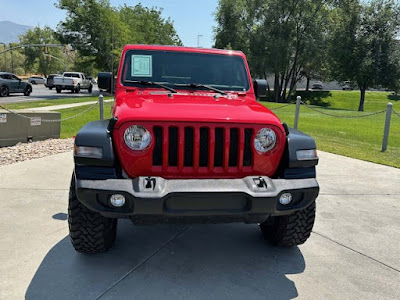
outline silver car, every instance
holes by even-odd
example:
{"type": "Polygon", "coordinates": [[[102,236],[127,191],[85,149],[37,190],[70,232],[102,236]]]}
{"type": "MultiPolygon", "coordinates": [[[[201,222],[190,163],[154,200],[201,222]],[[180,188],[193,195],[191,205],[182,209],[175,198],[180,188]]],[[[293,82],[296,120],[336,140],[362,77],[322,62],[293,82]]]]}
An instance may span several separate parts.
{"type": "Polygon", "coordinates": [[[46,83],[46,79],[44,77],[38,76],[31,76],[30,78],[29,76],[28,82],[32,84],[44,84],[46,83]]]}

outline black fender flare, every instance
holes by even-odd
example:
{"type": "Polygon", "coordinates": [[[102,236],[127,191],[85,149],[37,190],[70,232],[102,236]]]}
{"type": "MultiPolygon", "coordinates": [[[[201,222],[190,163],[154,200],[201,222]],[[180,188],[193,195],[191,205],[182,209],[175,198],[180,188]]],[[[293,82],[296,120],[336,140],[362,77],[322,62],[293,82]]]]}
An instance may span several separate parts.
{"type": "Polygon", "coordinates": [[[74,153],[75,173],[78,179],[106,179],[121,178],[121,167],[113,146],[112,135],[110,132],[109,127],[110,120],[100,120],[96,121],[90,122],[83,126],[77,134],[75,138],[75,146],[79,146],[98,147],[102,148],[103,153],[102,158],[94,158],[80,157],[75,155],[75,150],[74,153]]]}

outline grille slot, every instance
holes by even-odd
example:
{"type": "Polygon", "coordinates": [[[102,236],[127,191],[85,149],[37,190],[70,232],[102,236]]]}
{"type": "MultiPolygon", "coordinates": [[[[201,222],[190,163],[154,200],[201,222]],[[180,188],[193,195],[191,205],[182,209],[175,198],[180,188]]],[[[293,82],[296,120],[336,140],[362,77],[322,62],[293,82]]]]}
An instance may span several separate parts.
{"type": "Polygon", "coordinates": [[[237,166],[238,164],[238,153],[239,149],[238,148],[238,144],[239,132],[237,128],[232,128],[230,131],[230,138],[229,157],[229,166],[237,166]]]}
{"type": "Polygon", "coordinates": [[[245,133],[244,150],[243,162],[243,166],[251,166],[252,164],[252,150],[251,145],[252,129],[247,129],[249,128],[245,129],[245,133]]]}
{"type": "Polygon", "coordinates": [[[204,127],[203,127],[201,128],[200,129],[200,146],[199,165],[201,167],[205,167],[208,165],[208,161],[209,141],[209,129],[204,127]]]}
{"type": "Polygon", "coordinates": [[[169,166],[177,166],[178,158],[178,127],[170,127],[169,130],[169,142],[168,160],[169,166]]]}
{"type": "Polygon", "coordinates": [[[185,127],[184,132],[184,137],[185,135],[184,142],[184,166],[193,166],[193,155],[194,139],[194,135],[193,128],[189,127],[185,127]]]}
{"type": "Polygon", "coordinates": [[[155,141],[155,144],[153,152],[153,165],[157,166],[161,166],[162,164],[163,155],[162,150],[163,137],[162,136],[162,127],[157,126],[153,128],[155,141]]]}
{"type": "Polygon", "coordinates": [[[221,167],[223,163],[224,142],[224,132],[223,128],[216,128],[215,131],[215,145],[214,162],[214,166],[219,167],[221,167]]]}

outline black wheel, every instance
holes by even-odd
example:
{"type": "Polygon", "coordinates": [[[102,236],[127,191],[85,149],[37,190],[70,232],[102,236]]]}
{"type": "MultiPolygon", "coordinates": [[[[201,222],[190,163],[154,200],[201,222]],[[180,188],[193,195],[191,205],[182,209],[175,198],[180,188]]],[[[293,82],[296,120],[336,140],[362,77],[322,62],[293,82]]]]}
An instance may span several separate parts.
{"type": "Polygon", "coordinates": [[[91,84],[88,89],[88,93],[92,93],[93,86],[91,84]]]}
{"type": "Polygon", "coordinates": [[[271,217],[259,226],[266,240],[268,240],[274,244],[288,247],[303,244],[310,236],[315,220],[315,202],[314,202],[306,208],[286,216],[281,216],[271,217]]]}
{"type": "Polygon", "coordinates": [[[56,91],[57,93],[61,93],[61,89],[57,87],[56,86],[56,91]]]}
{"type": "Polygon", "coordinates": [[[80,85],[78,85],[77,88],[75,88],[74,92],[76,93],[80,93],[80,85]]]}
{"type": "Polygon", "coordinates": [[[7,86],[1,86],[0,89],[0,95],[1,97],[5,97],[9,95],[9,90],[7,86]]]}
{"type": "Polygon", "coordinates": [[[98,253],[106,251],[113,246],[116,237],[117,219],[106,218],[96,212],[91,211],[78,200],[76,196],[75,183],[75,176],[73,176],[71,182],[69,195],[68,218],[70,240],[76,251],[84,253],[98,253]]]}
{"type": "Polygon", "coordinates": [[[49,90],[52,90],[53,88],[54,87],[49,87],[49,90]]]}
{"type": "Polygon", "coordinates": [[[31,81],[31,84],[36,84],[36,82],[35,81],[31,81]]]}
{"type": "Polygon", "coordinates": [[[32,91],[32,87],[28,85],[28,86],[25,87],[24,92],[25,97],[26,96],[30,96],[30,95],[32,91]]]}

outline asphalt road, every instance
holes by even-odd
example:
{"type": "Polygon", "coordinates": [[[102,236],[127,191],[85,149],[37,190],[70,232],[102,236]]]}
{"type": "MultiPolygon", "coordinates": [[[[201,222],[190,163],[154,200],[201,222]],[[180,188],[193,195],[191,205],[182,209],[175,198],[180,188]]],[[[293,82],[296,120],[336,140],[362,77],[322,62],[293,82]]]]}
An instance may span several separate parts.
{"type": "Polygon", "coordinates": [[[83,90],[78,94],[65,90],[58,94],[54,88],[50,90],[41,84],[32,86],[32,92],[30,96],[25,96],[21,93],[14,93],[7,97],[0,97],[0,104],[14,103],[23,102],[35,101],[44,100],[49,100],[63,98],[67,98],[86,97],[90,95],[96,96],[100,94],[96,84],[91,94],[88,93],[87,90],[83,90]]]}
{"type": "Polygon", "coordinates": [[[400,169],[392,168],[319,151],[318,180],[322,190],[317,201],[317,217],[311,238],[302,246],[291,248],[273,247],[263,240],[257,225],[237,224],[207,225],[172,225],[134,226],[127,220],[120,221],[115,247],[106,253],[97,255],[84,255],[75,252],[69,242],[67,220],[67,203],[69,183],[73,166],[71,152],[0,167],[0,299],[122,299],[289,299],[297,297],[301,299],[400,299],[400,169]]]}

